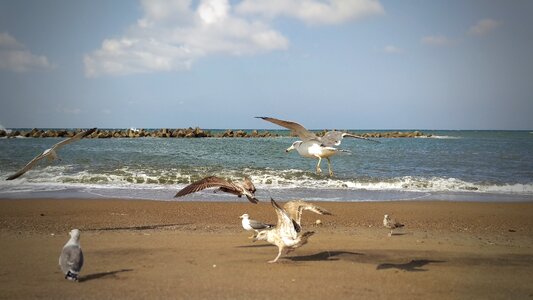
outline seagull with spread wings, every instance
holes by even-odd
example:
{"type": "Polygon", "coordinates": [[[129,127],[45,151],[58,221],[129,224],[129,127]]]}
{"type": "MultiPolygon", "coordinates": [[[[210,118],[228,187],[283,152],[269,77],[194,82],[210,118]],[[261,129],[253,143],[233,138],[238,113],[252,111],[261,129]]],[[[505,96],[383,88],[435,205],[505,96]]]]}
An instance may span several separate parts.
{"type": "Polygon", "coordinates": [[[55,158],[60,160],[57,154],[57,150],[58,150],[65,145],[81,139],[93,133],[97,128],[93,128],[88,130],[80,132],[69,138],[63,140],[55,144],[50,148],[46,150],[34,158],[21,169],[14,174],[8,177],[6,180],[12,180],[17,178],[21,176],[29,170],[42,159],[46,158],[50,161],[53,161],[55,158]]]}
{"type": "Polygon", "coordinates": [[[295,149],[301,156],[309,158],[314,158],[319,159],[316,168],[316,173],[319,174],[322,172],[320,165],[323,158],[326,158],[328,165],[329,175],[333,177],[333,172],[331,165],[330,157],[341,152],[350,152],[348,151],[339,149],[333,146],[339,146],[344,137],[348,137],[366,140],[378,143],[379,142],[346,132],[336,131],[328,131],[321,137],[318,136],[304,128],[303,126],[295,122],[282,120],[269,117],[256,117],[273,123],[291,130],[295,134],[302,140],[296,141],[288,148],[285,150],[288,152],[295,149]]]}
{"type": "Polygon", "coordinates": [[[219,177],[213,176],[209,176],[197,181],[190,184],[179,191],[174,197],[179,197],[202,190],[213,187],[218,187],[218,190],[236,195],[240,198],[244,195],[252,203],[256,204],[259,201],[255,197],[256,188],[255,187],[249,178],[245,177],[242,182],[231,182],[219,177]]]}
{"type": "Polygon", "coordinates": [[[278,254],[275,259],[268,262],[273,263],[277,262],[283,251],[288,253],[304,245],[308,242],[308,238],[314,234],[314,231],[303,232],[300,223],[301,213],[305,210],[310,210],[322,214],[331,214],[322,208],[313,207],[314,205],[300,201],[289,201],[283,208],[278,205],[275,200],[271,199],[271,203],[275,210],[277,217],[277,225],[273,228],[260,231],[257,235],[254,240],[263,240],[275,245],[278,247],[278,254]],[[296,220],[292,217],[294,216],[298,219],[296,220]],[[294,204],[287,205],[292,202],[294,204]]]}

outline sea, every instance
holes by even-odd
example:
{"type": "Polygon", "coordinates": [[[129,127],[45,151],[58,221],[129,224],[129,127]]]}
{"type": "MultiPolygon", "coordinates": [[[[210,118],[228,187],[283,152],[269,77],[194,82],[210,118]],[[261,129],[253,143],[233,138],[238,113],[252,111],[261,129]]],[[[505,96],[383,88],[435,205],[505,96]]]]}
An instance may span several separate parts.
{"type": "MultiPolygon", "coordinates": [[[[173,198],[176,192],[191,182],[213,175],[237,181],[244,176],[250,177],[257,187],[256,197],[262,201],[299,199],[319,201],[367,201],[442,200],[446,201],[519,202],[533,201],[533,131],[446,131],[420,130],[432,137],[418,138],[376,138],[379,144],[357,139],[345,138],[339,148],[350,151],[332,157],[333,177],[328,176],[326,160],[322,162],[323,175],[314,174],[317,160],[302,157],[295,151],[286,154],[285,150],[297,139],[284,130],[269,131],[283,136],[264,138],[137,138],[85,139],[66,145],[57,152],[62,161],[41,161],[23,176],[13,181],[0,180],[0,199],[63,198],[103,199],[111,198],[175,201],[248,201],[234,196],[209,189],[180,198],[173,198]]],[[[63,138],[0,138],[0,178],[5,178],[22,167],[37,155],[63,138]]],[[[376,132],[380,130],[348,130],[353,133],[376,132]]],[[[209,130],[214,133],[225,130],[209,130]]]]}

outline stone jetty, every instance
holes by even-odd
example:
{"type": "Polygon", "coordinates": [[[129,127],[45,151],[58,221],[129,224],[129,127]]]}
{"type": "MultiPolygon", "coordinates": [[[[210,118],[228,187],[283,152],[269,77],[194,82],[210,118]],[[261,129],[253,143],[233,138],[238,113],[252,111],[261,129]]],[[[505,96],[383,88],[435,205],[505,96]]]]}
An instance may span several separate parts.
{"type": "MultiPolygon", "coordinates": [[[[224,131],[218,130],[214,133],[209,130],[204,130],[198,127],[194,128],[190,127],[189,128],[177,129],[161,128],[163,129],[99,129],[85,138],[99,138],[103,139],[108,138],[203,138],[207,137],[226,138],[258,138],[288,136],[291,133],[281,134],[267,131],[249,130],[236,130],[228,129],[224,131]]],[[[0,137],[14,138],[17,137],[38,138],[59,137],[63,138],[72,137],[82,129],[75,130],[59,129],[39,129],[35,128],[30,130],[0,130],[0,137]]],[[[381,131],[379,132],[357,133],[359,136],[370,138],[406,138],[431,137],[431,134],[425,134],[419,131],[391,131],[389,132],[381,131]]],[[[315,132],[319,136],[324,134],[327,130],[315,132]]]]}

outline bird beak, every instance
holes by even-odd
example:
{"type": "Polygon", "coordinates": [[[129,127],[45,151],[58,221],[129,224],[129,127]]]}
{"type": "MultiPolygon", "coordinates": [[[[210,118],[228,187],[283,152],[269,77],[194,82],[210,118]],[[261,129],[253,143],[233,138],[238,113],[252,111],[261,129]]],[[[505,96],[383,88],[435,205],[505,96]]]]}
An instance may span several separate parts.
{"type": "Polygon", "coordinates": [[[292,145],[284,151],[286,151],[286,153],[287,153],[296,148],[292,145]]]}

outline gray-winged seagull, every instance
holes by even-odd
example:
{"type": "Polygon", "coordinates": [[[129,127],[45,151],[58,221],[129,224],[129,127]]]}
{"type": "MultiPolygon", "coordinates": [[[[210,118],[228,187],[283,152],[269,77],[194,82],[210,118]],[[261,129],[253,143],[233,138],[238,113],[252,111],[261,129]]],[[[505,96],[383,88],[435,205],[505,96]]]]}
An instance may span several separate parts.
{"type": "Polygon", "coordinates": [[[385,214],[384,216],[383,223],[384,227],[390,229],[389,237],[393,235],[392,234],[393,229],[404,227],[404,224],[402,224],[393,219],[392,220],[388,214],[385,214]]]}
{"type": "Polygon", "coordinates": [[[74,229],[69,232],[70,238],[68,242],[64,246],[60,255],[59,260],[59,265],[62,271],[65,275],[65,279],[73,281],[77,281],[79,272],[80,272],[84,262],[83,252],[82,251],[79,240],[80,238],[80,232],[78,229],[74,229]]]}
{"type": "Polygon", "coordinates": [[[218,191],[219,190],[236,195],[240,198],[244,195],[250,202],[255,204],[258,203],[258,199],[255,198],[255,194],[256,190],[255,187],[249,178],[245,177],[241,183],[236,183],[230,182],[224,179],[214,176],[209,176],[197,181],[190,184],[179,191],[174,197],[179,197],[202,190],[208,188],[215,187],[219,187],[218,191]]]}
{"type": "Polygon", "coordinates": [[[275,259],[268,262],[271,263],[276,263],[284,250],[288,253],[306,244],[308,240],[308,238],[315,233],[312,231],[301,233],[301,226],[296,221],[292,219],[287,211],[281,207],[271,198],[271,203],[274,208],[277,215],[277,224],[274,228],[260,231],[254,240],[263,240],[275,245],[278,247],[278,254],[275,259]]]}
{"type": "Polygon", "coordinates": [[[60,160],[58,156],[56,151],[63,146],[70,143],[81,139],[93,133],[97,128],[93,128],[88,130],[81,132],[69,138],[63,140],[55,144],[50,148],[45,150],[45,151],[34,158],[21,169],[14,174],[8,177],[6,180],[12,180],[18,178],[29,170],[39,161],[44,158],[48,158],[50,162],[55,159],[59,159],[60,160]]]}
{"type": "Polygon", "coordinates": [[[269,117],[256,117],[273,123],[291,130],[295,134],[302,140],[300,141],[295,141],[290,147],[286,149],[286,152],[296,149],[299,154],[304,157],[319,159],[316,168],[316,173],[319,174],[322,172],[320,166],[322,158],[326,158],[328,163],[329,176],[333,176],[333,172],[331,165],[330,157],[341,152],[350,152],[333,147],[340,145],[343,138],[345,137],[349,137],[371,141],[378,143],[380,142],[349,133],[338,131],[328,131],[321,138],[306,129],[301,125],[295,122],[281,120],[269,117]]]}
{"type": "Polygon", "coordinates": [[[256,231],[254,232],[256,233],[249,238],[254,238],[260,230],[261,230],[272,228],[276,225],[268,224],[256,220],[250,219],[249,220],[249,215],[245,213],[238,218],[242,219],[241,223],[243,228],[248,231],[252,230],[256,231]]]}

